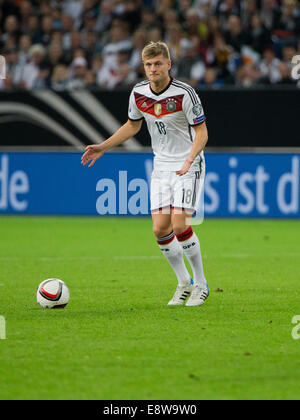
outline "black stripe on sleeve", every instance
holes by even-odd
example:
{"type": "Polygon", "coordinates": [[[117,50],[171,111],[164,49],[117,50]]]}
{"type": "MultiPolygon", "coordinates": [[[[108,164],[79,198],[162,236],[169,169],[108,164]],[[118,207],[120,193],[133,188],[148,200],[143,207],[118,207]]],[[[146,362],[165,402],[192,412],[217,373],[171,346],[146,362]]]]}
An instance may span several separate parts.
{"type": "Polygon", "coordinates": [[[196,103],[191,93],[188,89],[183,86],[178,85],[174,83],[172,84],[175,86],[181,88],[186,91],[187,91],[189,95],[193,105],[196,105],[196,103]]]}
{"type": "Polygon", "coordinates": [[[180,83],[182,82],[175,81],[174,80],[172,84],[177,87],[181,88],[185,90],[189,93],[191,100],[194,106],[195,105],[199,103],[199,99],[198,99],[194,90],[192,87],[188,87],[188,85],[182,84],[180,83]]]}

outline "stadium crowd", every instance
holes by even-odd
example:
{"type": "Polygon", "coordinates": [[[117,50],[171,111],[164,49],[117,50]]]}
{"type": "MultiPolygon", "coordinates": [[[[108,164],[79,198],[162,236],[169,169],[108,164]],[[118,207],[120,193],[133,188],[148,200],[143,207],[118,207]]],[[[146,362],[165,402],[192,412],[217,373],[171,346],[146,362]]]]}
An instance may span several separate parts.
{"type": "Polygon", "coordinates": [[[144,77],[141,61],[141,51],[148,41],[164,40],[170,48],[173,65],[171,75],[187,82],[196,88],[217,88],[228,85],[249,87],[259,85],[297,84],[291,76],[292,58],[300,53],[300,1],[294,0],[95,0],[0,0],[0,54],[6,58],[6,78],[0,81],[0,90],[53,88],[59,90],[93,87],[112,89],[131,86],[144,77]]]}

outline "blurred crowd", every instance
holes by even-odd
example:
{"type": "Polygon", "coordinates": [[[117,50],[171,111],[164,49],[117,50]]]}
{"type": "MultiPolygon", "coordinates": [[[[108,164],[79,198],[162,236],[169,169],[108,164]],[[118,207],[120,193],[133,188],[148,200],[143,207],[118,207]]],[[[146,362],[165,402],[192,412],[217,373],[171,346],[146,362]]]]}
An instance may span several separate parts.
{"type": "Polygon", "coordinates": [[[300,53],[300,0],[99,0],[0,0],[0,54],[6,58],[6,78],[0,81],[0,90],[53,88],[58,91],[89,87],[112,89],[131,86],[144,77],[143,67],[141,61],[141,51],[148,41],[164,40],[170,48],[172,62],[172,76],[187,82],[196,88],[218,88],[228,85],[249,87],[259,85],[297,84],[291,76],[292,58],[300,53]]]}

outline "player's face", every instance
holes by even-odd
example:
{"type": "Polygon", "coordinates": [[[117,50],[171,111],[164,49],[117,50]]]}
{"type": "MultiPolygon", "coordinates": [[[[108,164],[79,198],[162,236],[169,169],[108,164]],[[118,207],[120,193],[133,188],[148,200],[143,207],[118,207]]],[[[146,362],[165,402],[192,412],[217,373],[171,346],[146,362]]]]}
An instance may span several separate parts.
{"type": "Polygon", "coordinates": [[[171,61],[166,58],[162,55],[155,56],[157,57],[147,59],[144,61],[144,65],[146,76],[150,81],[150,82],[159,83],[169,77],[169,71],[171,67],[171,61]]]}

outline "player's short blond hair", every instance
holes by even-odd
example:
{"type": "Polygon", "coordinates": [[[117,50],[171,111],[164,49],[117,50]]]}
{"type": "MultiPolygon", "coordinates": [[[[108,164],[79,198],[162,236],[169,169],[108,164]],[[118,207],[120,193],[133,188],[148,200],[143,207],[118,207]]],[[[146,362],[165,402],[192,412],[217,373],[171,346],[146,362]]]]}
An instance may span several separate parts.
{"type": "Polygon", "coordinates": [[[169,60],[170,60],[170,54],[168,46],[163,41],[153,42],[152,41],[146,45],[143,49],[142,54],[142,60],[144,63],[146,59],[150,59],[156,57],[156,56],[161,55],[165,58],[169,60]]]}

